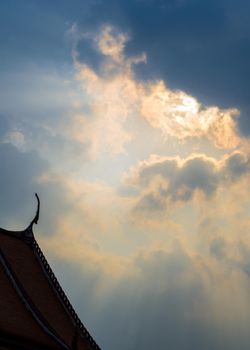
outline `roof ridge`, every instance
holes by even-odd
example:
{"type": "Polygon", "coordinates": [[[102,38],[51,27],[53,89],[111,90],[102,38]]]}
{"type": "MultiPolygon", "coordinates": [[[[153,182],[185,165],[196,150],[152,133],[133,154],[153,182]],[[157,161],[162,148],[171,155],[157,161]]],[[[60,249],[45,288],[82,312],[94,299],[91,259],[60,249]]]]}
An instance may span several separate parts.
{"type": "Polygon", "coordinates": [[[34,236],[31,243],[31,244],[36,254],[43,266],[50,280],[50,281],[56,290],[63,304],[67,311],[74,321],[76,325],[81,332],[84,337],[89,341],[92,348],[97,350],[101,350],[101,349],[97,344],[86,328],[83,324],[66,295],[56,277],[46,258],[43,253],[38,243],[35,238],[34,236]]]}

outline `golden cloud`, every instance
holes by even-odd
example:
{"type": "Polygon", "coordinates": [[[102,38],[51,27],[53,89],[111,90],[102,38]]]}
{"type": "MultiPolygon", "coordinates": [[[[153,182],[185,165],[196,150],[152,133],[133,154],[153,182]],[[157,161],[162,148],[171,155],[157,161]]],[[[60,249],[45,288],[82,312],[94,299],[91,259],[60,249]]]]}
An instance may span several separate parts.
{"type": "MultiPolygon", "coordinates": [[[[81,84],[84,94],[84,99],[88,101],[88,112],[79,112],[74,118],[71,132],[78,141],[89,144],[89,153],[94,159],[102,151],[110,152],[115,154],[126,152],[125,145],[133,139],[135,132],[141,132],[137,130],[128,130],[126,127],[128,119],[146,120],[149,125],[159,130],[164,137],[173,137],[180,141],[191,138],[208,138],[216,148],[233,149],[240,145],[242,141],[237,133],[237,117],[240,113],[236,108],[222,109],[217,106],[204,106],[194,97],[180,90],[170,90],[162,80],[141,82],[136,78],[133,68],[135,64],[146,63],[146,54],[136,57],[126,57],[124,51],[128,37],[125,33],[120,33],[110,26],[104,26],[99,34],[93,35],[87,34],[95,44],[95,48],[100,57],[99,68],[94,68],[81,61],[75,47],[74,59],[77,79],[81,84]]],[[[84,35],[77,35],[78,40],[84,40],[84,35]]]]}

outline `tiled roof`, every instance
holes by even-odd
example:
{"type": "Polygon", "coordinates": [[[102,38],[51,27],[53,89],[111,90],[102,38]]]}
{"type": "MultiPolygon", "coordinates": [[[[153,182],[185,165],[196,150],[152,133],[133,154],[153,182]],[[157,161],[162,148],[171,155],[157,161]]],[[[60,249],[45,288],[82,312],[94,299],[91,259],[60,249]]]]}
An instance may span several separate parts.
{"type": "Polygon", "coordinates": [[[53,272],[33,235],[32,226],[35,221],[33,220],[27,229],[22,231],[8,231],[0,228],[0,331],[0,346],[1,344],[1,339],[15,338],[24,340],[21,343],[36,344],[36,347],[29,348],[44,349],[86,350],[100,349],[79,318],[64,292],[53,272]]]}

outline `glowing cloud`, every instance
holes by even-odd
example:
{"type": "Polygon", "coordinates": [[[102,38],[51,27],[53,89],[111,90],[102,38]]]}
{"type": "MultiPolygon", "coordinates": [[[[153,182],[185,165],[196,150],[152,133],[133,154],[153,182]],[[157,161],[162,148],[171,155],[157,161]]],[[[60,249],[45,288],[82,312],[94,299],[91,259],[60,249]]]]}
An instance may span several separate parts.
{"type": "Polygon", "coordinates": [[[229,109],[223,110],[215,106],[211,107],[204,107],[193,97],[181,91],[173,91],[167,88],[163,81],[155,83],[148,83],[148,87],[144,91],[143,97],[141,101],[141,113],[152,126],[161,130],[163,134],[173,136],[179,139],[184,139],[190,137],[206,137],[212,141],[218,147],[227,149],[234,148],[239,144],[239,138],[237,134],[235,117],[240,113],[237,109],[229,109]]]}
{"type": "Polygon", "coordinates": [[[116,154],[125,152],[125,144],[133,140],[133,132],[126,130],[126,122],[130,117],[139,120],[143,118],[154,128],[158,128],[164,137],[173,137],[179,140],[190,138],[206,138],[212,142],[215,147],[226,149],[233,149],[241,143],[237,131],[236,117],[240,112],[236,109],[221,109],[216,106],[204,106],[193,97],[180,90],[170,90],[163,81],[138,81],[133,70],[134,64],[147,62],[145,54],[138,57],[126,57],[124,51],[128,37],[125,33],[120,33],[110,26],[104,26],[98,35],[80,34],[76,26],[70,31],[76,42],[87,38],[92,40],[94,49],[100,56],[99,68],[91,67],[79,58],[80,56],[77,50],[77,44],[74,44],[73,56],[77,73],[76,77],[81,84],[85,98],[88,102],[88,112],[78,112],[74,119],[73,135],[78,141],[89,144],[89,156],[95,159],[101,151],[106,151],[116,154]]]}

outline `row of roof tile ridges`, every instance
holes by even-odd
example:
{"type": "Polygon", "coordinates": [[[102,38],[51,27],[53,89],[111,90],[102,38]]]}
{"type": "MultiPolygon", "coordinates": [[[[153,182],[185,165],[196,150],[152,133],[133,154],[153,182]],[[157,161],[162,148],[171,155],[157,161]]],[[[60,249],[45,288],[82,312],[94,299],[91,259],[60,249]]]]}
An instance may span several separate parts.
{"type": "Polygon", "coordinates": [[[57,292],[68,312],[70,314],[77,326],[80,330],[84,336],[89,342],[92,348],[97,350],[101,350],[101,349],[97,344],[86,328],[81,321],[70,302],[63,290],[54,273],[51,268],[40,247],[35,238],[33,238],[32,241],[32,246],[39,259],[43,266],[50,280],[57,292]]]}

